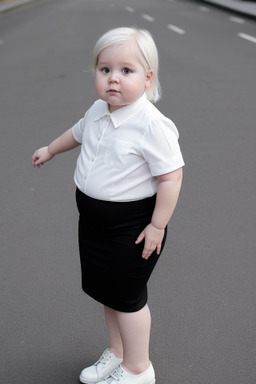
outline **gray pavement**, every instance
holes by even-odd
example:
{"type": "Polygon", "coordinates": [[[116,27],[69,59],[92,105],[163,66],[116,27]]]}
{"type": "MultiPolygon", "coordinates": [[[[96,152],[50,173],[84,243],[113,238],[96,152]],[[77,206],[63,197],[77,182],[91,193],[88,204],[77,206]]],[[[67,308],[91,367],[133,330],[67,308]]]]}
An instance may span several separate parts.
{"type": "Polygon", "coordinates": [[[1,78],[1,113],[0,168],[1,176],[1,258],[0,279],[1,305],[0,382],[6,384],[77,384],[80,370],[95,360],[108,344],[100,306],[81,292],[77,239],[77,213],[74,197],[73,173],[77,156],[77,150],[58,156],[38,170],[31,167],[31,155],[36,148],[46,144],[78,120],[95,99],[91,67],[91,52],[96,38],[111,26],[134,25],[149,29],[156,39],[160,55],[160,76],[164,97],[156,106],[175,121],[180,131],[180,140],[185,159],[184,182],[178,206],[170,225],[167,245],[149,283],[149,300],[152,316],[151,358],[156,371],[157,384],[255,384],[256,372],[256,289],[255,226],[256,222],[255,81],[255,43],[241,36],[256,36],[256,24],[251,18],[238,23],[227,13],[215,7],[202,8],[202,2],[187,0],[171,1],[163,0],[109,0],[42,0],[1,14],[0,30],[1,78]]]}
{"type": "Polygon", "coordinates": [[[254,1],[233,0],[204,0],[204,2],[223,8],[227,10],[235,12],[248,17],[256,18],[256,2],[254,1]]]}
{"type": "MultiPolygon", "coordinates": [[[[232,0],[202,0],[202,2],[204,2],[223,8],[240,14],[249,17],[256,18],[256,2],[254,1],[232,0]]],[[[37,0],[7,0],[5,1],[0,1],[0,13],[9,11],[15,8],[23,6],[37,0]]]]}
{"type": "Polygon", "coordinates": [[[30,3],[37,0],[3,0],[5,1],[0,1],[0,13],[7,12],[16,8],[21,7],[30,3]]]}

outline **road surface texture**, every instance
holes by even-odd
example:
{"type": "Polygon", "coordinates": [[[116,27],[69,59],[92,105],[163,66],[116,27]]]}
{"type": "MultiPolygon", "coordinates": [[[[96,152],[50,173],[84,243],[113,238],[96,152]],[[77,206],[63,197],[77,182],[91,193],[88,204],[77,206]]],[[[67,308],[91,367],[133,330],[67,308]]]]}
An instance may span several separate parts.
{"type": "Polygon", "coordinates": [[[149,282],[149,303],[152,315],[151,359],[156,370],[157,384],[256,384],[256,262],[255,253],[256,197],[256,160],[255,91],[256,25],[253,21],[197,1],[137,0],[41,0],[0,15],[1,91],[1,269],[1,384],[78,384],[80,370],[94,362],[108,345],[101,306],[82,293],[80,286],[80,269],[77,239],[77,215],[73,175],[78,149],[58,156],[38,170],[31,167],[31,156],[35,149],[48,143],[79,120],[95,99],[92,69],[92,47],[101,34],[113,27],[135,25],[150,30],[158,44],[160,57],[160,81],[163,87],[163,98],[156,106],[173,120],[180,130],[180,143],[185,157],[184,181],[178,205],[170,225],[167,246],[149,282]]]}

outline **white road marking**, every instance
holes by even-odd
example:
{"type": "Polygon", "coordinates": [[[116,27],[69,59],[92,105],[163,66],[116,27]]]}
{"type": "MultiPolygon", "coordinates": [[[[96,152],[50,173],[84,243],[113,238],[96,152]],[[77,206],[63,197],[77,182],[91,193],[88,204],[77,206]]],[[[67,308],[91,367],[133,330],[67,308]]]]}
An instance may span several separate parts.
{"type": "Polygon", "coordinates": [[[154,18],[149,15],[145,14],[142,14],[142,18],[143,18],[148,21],[151,22],[155,21],[154,20],[154,18]]]}
{"type": "Polygon", "coordinates": [[[208,12],[209,10],[210,9],[204,6],[200,6],[199,9],[200,10],[203,12],[208,12]]]}
{"type": "Polygon", "coordinates": [[[238,36],[251,42],[256,43],[256,37],[243,33],[238,33],[238,36]]]}
{"type": "Polygon", "coordinates": [[[171,30],[179,34],[184,34],[186,33],[185,30],[182,29],[174,25],[170,24],[167,26],[170,30],[171,30]]]}
{"type": "Polygon", "coordinates": [[[4,43],[1,39],[0,41],[0,45],[2,45],[4,43]]]}
{"type": "Polygon", "coordinates": [[[231,17],[229,18],[230,20],[231,21],[242,24],[245,23],[245,20],[241,18],[235,17],[231,17]]]}
{"type": "Polygon", "coordinates": [[[134,8],[127,6],[126,5],[125,10],[131,13],[134,13],[135,12],[134,8]]]}

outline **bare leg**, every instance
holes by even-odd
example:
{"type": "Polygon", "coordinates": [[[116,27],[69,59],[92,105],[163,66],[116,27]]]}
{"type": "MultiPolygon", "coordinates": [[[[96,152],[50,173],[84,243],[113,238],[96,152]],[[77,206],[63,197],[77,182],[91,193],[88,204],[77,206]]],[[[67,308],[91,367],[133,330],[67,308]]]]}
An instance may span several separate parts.
{"type": "Polygon", "coordinates": [[[116,323],[118,327],[122,342],[123,346],[123,361],[122,365],[127,371],[133,374],[139,374],[143,372],[148,368],[150,364],[149,357],[149,343],[150,339],[151,317],[148,305],[136,312],[128,313],[115,311],[116,319],[116,323]]]}
{"type": "Polygon", "coordinates": [[[109,339],[109,348],[110,350],[116,357],[121,358],[123,357],[123,346],[121,337],[116,317],[116,311],[106,306],[104,306],[105,317],[108,331],[109,339]]]}

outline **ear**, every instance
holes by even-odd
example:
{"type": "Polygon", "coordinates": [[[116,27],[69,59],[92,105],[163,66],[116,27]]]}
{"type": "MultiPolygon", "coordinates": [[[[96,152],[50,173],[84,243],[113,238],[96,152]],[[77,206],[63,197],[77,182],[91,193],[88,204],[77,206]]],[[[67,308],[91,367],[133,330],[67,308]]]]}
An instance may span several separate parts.
{"type": "Polygon", "coordinates": [[[153,75],[154,73],[152,69],[149,69],[146,74],[145,88],[148,88],[150,86],[152,78],[153,78],[153,75]]]}

